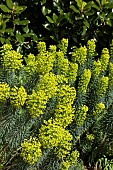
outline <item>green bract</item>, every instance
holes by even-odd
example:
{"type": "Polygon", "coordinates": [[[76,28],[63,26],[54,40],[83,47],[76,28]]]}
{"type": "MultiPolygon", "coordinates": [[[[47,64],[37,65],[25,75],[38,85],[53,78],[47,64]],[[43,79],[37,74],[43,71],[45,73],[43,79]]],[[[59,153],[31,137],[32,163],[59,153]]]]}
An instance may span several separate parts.
{"type": "Polygon", "coordinates": [[[19,88],[15,86],[11,89],[10,98],[11,100],[11,104],[16,107],[18,107],[23,106],[27,98],[27,94],[24,87],[22,86],[19,88]]]}
{"type": "Polygon", "coordinates": [[[41,145],[40,142],[37,140],[38,139],[31,136],[29,140],[25,139],[23,143],[21,144],[22,148],[21,155],[23,157],[24,161],[29,163],[30,164],[34,164],[37,160],[40,156],[41,158],[42,153],[41,148],[40,149],[41,145]]]}
{"type": "Polygon", "coordinates": [[[29,110],[30,114],[32,118],[39,116],[42,114],[44,114],[43,110],[47,107],[46,106],[47,100],[48,98],[43,90],[38,91],[36,92],[33,90],[31,95],[28,96],[28,99],[26,103],[27,106],[26,106],[29,110]]]}
{"type": "Polygon", "coordinates": [[[79,49],[75,50],[76,51],[72,53],[72,60],[75,62],[79,63],[80,65],[84,64],[87,58],[87,49],[84,45],[84,47],[80,47],[79,49]]]}
{"type": "Polygon", "coordinates": [[[69,130],[66,130],[59,125],[58,125],[54,123],[53,124],[51,118],[48,122],[44,121],[45,125],[42,125],[41,129],[40,130],[40,134],[39,138],[41,142],[43,147],[47,148],[54,147],[54,150],[57,155],[57,156],[62,158],[66,156],[66,154],[68,154],[71,149],[71,143],[70,143],[72,139],[72,135],[67,131],[69,130]]]}
{"type": "Polygon", "coordinates": [[[0,102],[3,102],[7,100],[5,99],[8,99],[10,95],[10,88],[8,84],[6,83],[0,83],[0,102]]]}
{"type": "Polygon", "coordinates": [[[104,48],[102,51],[102,54],[100,59],[101,65],[101,70],[104,71],[107,69],[108,64],[110,56],[109,53],[108,49],[104,48]]]}
{"type": "Polygon", "coordinates": [[[98,61],[94,61],[93,66],[92,70],[93,68],[92,72],[94,76],[94,77],[98,77],[101,72],[102,68],[100,60],[96,60],[98,61]]]}
{"type": "Polygon", "coordinates": [[[100,96],[106,95],[105,94],[108,87],[108,82],[109,78],[104,76],[103,76],[98,83],[97,95],[100,96]]]}
{"type": "Polygon", "coordinates": [[[85,69],[83,73],[80,78],[78,85],[78,91],[81,92],[86,93],[86,90],[90,80],[91,76],[91,71],[89,69],[85,69]]]}
{"type": "Polygon", "coordinates": [[[22,63],[23,59],[22,61],[22,55],[17,52],[13,50],[10,49],[12,49],[11,45],[4,45],[2,48],[1,53],[2,51],[2,65],[3,65],[5,69],[11,71],[9,70],[14,70],[15,69],[20,70],[21,66],[22,68],[22,63]]]}
{"type": "Polygon", "coordinates": [[[88,41],[87,44],[87,48],[88,50],[87,51],[89,55],[90,56],[94,55],[96,46],[95,43],[94,39],[92,39],[88,41]]]}
{"type": "Polygon", "coordinates": [[[81,106],[75,113],[77,126],[78,125],[79,125],[83,124],[86,118],[88,110],[88,107],[84,105],[85,106],[81,106]]]}
{"type": "Polygon", "coordinates": [[[105,110],[105,106],[102,102],[98,104],[97,103],[95,110],[93,112],[94,115],[97,115],[103,111],[104,108],[105,110]]]}

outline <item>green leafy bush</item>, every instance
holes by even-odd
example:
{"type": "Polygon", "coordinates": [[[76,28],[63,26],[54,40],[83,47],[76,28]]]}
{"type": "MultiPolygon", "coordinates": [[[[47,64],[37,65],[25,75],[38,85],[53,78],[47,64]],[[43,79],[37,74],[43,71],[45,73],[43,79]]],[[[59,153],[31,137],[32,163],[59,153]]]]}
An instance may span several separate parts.
{"type": "Polygon", "coordinates": [[[58,44],[63,37],[68,38],[69,42],[69,51],[72,46],[75,45],[78,47],[82,44],[82,45],[86,44],[89,39],[96,39],[96,45],[97,51],[100,55],[102,49],[106,47],[109,48],[111,42],[113,37],[112,33],[113,25],[113,13],[112,15],[113,2],[109,0],[97,0],[93,1],[81,0],[73,1],[75,0],[64,0],[66,1],[58,0],[40,0],[42,1],[34,0],[23,0],[25,1],[18,0],[14,0],[12,3],[12,0],[6,1],[2,0],[0,7],[0,22],[1,20],[0,30],[1,36],[0,41],[2,44],[7,43],[11,43],[15,49],[19,52],[23,53],[30,53],[31,51],[37,53],[36,47],[36,43],[41,40],[46,42],[48,46],[52,44],[58,44]]]}
{"type": "Polygon", "coordinates": [[[93,38],[97,40],[97,46],[98,52],[102,53],[101,52],[102,48],[107,47],[109,48],[112,38],[113,21],[113,17],[112,13],[113,3],[112,1],[104,0],[89,1],[85,0],[76,0],[78,1],[70,0],[64,0],[66,1],[58,0],[41,0],[39,3],[37,0],[33,2],[29,1],[28,5],[27,6],[27,1],[21,2],[23,1],[18,1],[19,5],[24,5],[28,7],[25,11],[34,10],[34,11],[30,13],[28,18],[32,24],[31,26],[36,34],[41,36],[39,37],[48,44],[53,43],[57,44],[63,37],[68,38],[70,43],[69,46],[71,47],[74,45],[86,44],[88,40],[93,38]],[[32,6],[30,5],[32,2],[32,6]],[[102,39],[102,41],[99,40],[102,39]]]}
{"type": "Polygon", "coordinates": [[[71,169],[79,167],[83,168],[82,161],[85,167],[93,169],[99,160],[105,156],[109,159],[112,159],[113,155],[113,125],[113,115],[112,117],[113,105],[112,103],[113,99],[113,51],[111,46],[110,55],[107,49],[103,49],[100,59],[95,60],[95,44],[94,40],[88,41],[87,46],[74,49],[71,55],[71,61],[69,61],[67,56],[68,40],[63,38],[57,49],[55,45],[50,45],[48,51],[44,42],[38,42],[38,55],[29,54],[28,57],[22,58],[22,55],[12,49],[11,45],[6,44],[1,47],[0,64],[0,121],[1,125],[0,132],[0,150],[1,166],[3,170],[9,169],[13,170],[48,169],[52,170],[57,169],[62,170],[67,169],[71,169]]]}
{"type": "Polygon", "coordinates": [[[9,44],[11,43],[16,50],[17,51],[23,53],[22,49],[23,50],[30,50],[28,49],[32,50],[33,44],[37,42],[38,39],[35,33],[33,33],[33,30],[29,28],[30,20],[26,19],[28,18],[24,16],[23,13],[27,7],[28,6],[19,6],[17,2],[10,0],[6,0],[5,4],[4,1],[0,4],[0,13],[1,11],[0,18],[0,40],[1,44],[9,44]]]}

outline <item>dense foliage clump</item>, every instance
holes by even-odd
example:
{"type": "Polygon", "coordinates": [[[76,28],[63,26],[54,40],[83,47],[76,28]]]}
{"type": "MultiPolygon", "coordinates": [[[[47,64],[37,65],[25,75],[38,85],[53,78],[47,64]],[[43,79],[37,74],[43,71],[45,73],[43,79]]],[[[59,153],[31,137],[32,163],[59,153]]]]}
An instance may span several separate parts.
{"type": "Polygon", "coordinates": [[[0,44],[2,45],[8,43],[12,44],[14,49],[22,54],[28,54],[31,52],[36,54],[37,50],[36,45],[40,40],[46,42],[48,46],[52,44],[58,44],[64,37],[69,39],[69,50],[75,44],[78,48],[81,44],[85,45],[89,39],[96,39],[96,45],[97,51],[100,55],[102,49],[106,47],[109,48],[111,42],[113,38],[112,32],[113,28],[113,13],[112,15],[113,1],[111,0],[97,0],[93,1],[83,0],[40,0],[41,1],[35,0],[23,0],[25,1],[17,0],[1,0],[0,9],[0,44]]]}
{"type": "Polygon", "coordinates": [[[112,47],[110,53],[105,47],[99,60],[95,59],[96,46],[94,40],[89,40],[86,46],[74,49],[71,55],[71,59],[70,62],[67,56],[68,40],[63,38],[61,42],[58,46],[58,48],[54,45],[50,46],[48,51],[47,51],[45,42],[39,42],[38,46],[38,54],[36,55],[30,54],[22,58],[21,54],[13,50],[11,45],[6,44],[1,47],[1,53],[0,57],[1,61],[0,66],[0,108],[1,127],[0,132],[1,140],[0,138],[1,152],[1,165],[2,169],[9,169],[14,170],[15,168],[20,170],[41,169],[50,169],[52,170],[57,169],[59,170],[76,168],[82,166],[82,162],[88,168],[93,168],[105,157],[108,159],[112,159],[113,154],[112,149],[113,149],[112,144],[113,131],[112,126],[112,114],[113,106],[112,108],[113,92],[113,80],[112,47]]]}

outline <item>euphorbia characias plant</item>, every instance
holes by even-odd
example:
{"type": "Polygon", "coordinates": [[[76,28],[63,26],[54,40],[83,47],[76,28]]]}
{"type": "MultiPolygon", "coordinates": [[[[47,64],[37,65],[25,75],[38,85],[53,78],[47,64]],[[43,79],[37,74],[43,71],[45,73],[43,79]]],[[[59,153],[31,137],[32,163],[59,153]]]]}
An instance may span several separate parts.
{"type": "Polygon", "coordinates": [[[113,97],[111,94],[113,93],[113,66],[112,59],[113,53],[111,47],[111,53],[110,55],[108,49],[103,49],[101,57],[97,60],[95,57],[96,47],[94,39],[88,41],[87,46],[74,49],[71,54],[71,58],[69,61],[67,52],[68,44],[68,39],[63,38],[58,46],[51,45],[47,51],[45,42],[39,42],[37,46],[38,50],[38,54],[35,57],[32,53],[24,57],[20,54],[12,49],[12,46],[7,44],[1,47],[0,79],[0,103],[1,112],[0,110],[1,124],[1,153],[2,163],[1,165],[3,169],[19,169],[30,170],[30,168],[39,169],[63,170],[77,168],[78,165],[77,160],[81,160],[86,168],[95,168],[95,165],[103,155],[113,155],[112,151],[110,151],[111,145],[111,141],[109,137],[109,130],[105,133],[103,126],[103,121],[106,115],[109,117],[109,108],[111,108],[113,97]],[[103,151],[100,150],[100,154],[97,154],[98,149],[103,147],[103,151]],[[97,130],[101,127],[100,131],[97,130]]]}

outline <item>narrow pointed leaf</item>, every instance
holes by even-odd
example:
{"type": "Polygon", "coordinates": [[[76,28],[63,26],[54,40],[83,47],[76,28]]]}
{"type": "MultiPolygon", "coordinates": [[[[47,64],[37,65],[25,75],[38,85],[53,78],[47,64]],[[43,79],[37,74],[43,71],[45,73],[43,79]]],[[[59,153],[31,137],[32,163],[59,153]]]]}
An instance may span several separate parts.
{"type": "Polygon", "coordinates": [[[53,19],[54,23],[57,23],[58,16],[54,13],[53,15],[53,19]]]}
{"type": "Polygon", "coordinates": [[[76,9],[74,5],[70,5],[70,8],[76,13],[80,13],[80,11],[76,9]]]}
{"type": "Polygon", "coordinates": [[[13,4],[12,0],[6,0],[6,4],[9,9],[12,9],[13,8],[13,4]]]}
{"type": "Polygon", "coordinates": [[[0,5],[0,7],[2,11],[7,13],[8,11],[8,13],[12,11],[6,7],[8,6],[2,5],[0,5]]]}
{"type": "Polygon", "coordinates": [[[47,20],[51,23],[55,23],[54,22],[49,16],[46,16],[47,20]]]}

